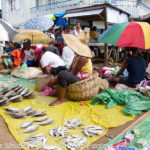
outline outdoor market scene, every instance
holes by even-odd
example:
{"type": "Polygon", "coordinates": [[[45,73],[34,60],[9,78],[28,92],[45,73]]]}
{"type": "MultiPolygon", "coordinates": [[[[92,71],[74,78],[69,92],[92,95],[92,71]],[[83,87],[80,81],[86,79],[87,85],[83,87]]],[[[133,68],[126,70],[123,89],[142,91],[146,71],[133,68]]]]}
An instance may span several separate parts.
{"type": "Polygon", "coordinates": [[[81,0],[77,1],[69,0],[62,1],[58,0],[25,0],[1,0],[0,3],[0,149],[4,150],[8,149],[15,150],[106,150],[150,150],[150,2],[145,0],[81,0]]]}

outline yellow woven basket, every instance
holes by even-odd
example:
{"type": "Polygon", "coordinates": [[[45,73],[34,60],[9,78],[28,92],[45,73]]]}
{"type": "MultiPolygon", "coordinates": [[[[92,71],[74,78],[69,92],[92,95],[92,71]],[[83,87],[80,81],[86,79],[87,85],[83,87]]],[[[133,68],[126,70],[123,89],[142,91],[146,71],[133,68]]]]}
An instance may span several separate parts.
{"type": "Polygon", "coordinates": [[[51,79],[54,77],[51,75],[42,75],[37,77],[36,78],[36,82],[35,80],[36,88],[37,91],[42,91],[45,86],[47,86],[47,84],[50,80],[51,79]]]}
{"type": "Polygon", "coordinates": [[[100,77],[99,79],[98,73],[95,73],[91,75],[90,74],[89,78],[75,83],[74,84],[70,84],[67,89],[67,97],[72,100],[79,101],[84,101],[92,99],[93,97],[99,93],[100,86],[99,85],[100,77]]]}

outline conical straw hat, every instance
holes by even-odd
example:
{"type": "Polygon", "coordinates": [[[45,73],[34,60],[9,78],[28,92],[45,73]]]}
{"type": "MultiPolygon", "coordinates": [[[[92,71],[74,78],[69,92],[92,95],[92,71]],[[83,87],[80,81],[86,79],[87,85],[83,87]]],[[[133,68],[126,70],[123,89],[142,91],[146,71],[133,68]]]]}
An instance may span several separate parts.
{"type": "Polygon", "coordinates": [[[88,32],[84,31],[80,33],[78,37],[73,36],[75,35],[68,34],[64,34],[62,35],[65,42],[74,52],[81,56],[83,56],[87,57],[92,58],[92,54],[90,48],[85,44],[87,44],[89,40],[89,36],[88,32]]]}

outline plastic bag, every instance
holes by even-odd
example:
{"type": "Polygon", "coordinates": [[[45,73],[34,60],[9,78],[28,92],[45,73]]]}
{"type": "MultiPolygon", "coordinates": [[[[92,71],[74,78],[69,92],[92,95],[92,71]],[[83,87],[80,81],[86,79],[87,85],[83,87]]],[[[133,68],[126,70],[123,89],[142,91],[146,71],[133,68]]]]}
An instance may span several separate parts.
{"type": "Polygon", "coordinates": [[[106,108],[110,108],[117,105],[125,105],[124,109],[124,113],[128,115],[132,114],[135,115],[140,115],[140,114],[142,110],[149,111],[150,109],[150,98],[143,96],[141,93],[130,90],[119,90],[107,89],[103,89],[101,93],[96,96],[92,99],[91,105],[94,105],[102,103],[108,104],[106,106],[106,108]]]}

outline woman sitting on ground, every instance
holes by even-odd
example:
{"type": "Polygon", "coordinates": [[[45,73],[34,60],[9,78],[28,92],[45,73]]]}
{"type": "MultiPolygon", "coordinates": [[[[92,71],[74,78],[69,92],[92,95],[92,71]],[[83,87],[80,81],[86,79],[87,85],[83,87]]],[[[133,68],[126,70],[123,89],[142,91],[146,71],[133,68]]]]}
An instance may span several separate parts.
{"type": "Polygon", "coordinates": [[[127,85],[127,86],[135,88],[137,84],[139,84],[143,79],[144,81],[146,70],[146,62],[144,58],[140,56],[138,56],[138,49],[133,47],[134,48],[130,48],[130,49],[132,52],[132,56],[131,56],[124,61],[122,65],[122,66],[118,72],[115,76],[116,77],[109,78],[105,78],[110,82],[117,83],[121,83],[127,85]],[[130,75],[126,78],[119,78],[119,76],[123,73],[126,68],[129,74],[130,75]]]}
{"type": "Polygon", "coordinates": [[[90,74],[92,74],[93,70],[92,63],[90,58],[92,57],[91,51],[87,45],[86,44],[88,43],[89,39],[89,33],[85,31],[84,31],[82,32],[81,32],[78,38],[73,35],[65,34],[63,36],[64,40],[69,47],[76,53],[76,55],[72,64],[69,70],[67,71],[61,71],[54,79],[49,82],[49,85],[52,87],[57,81],[58,87],[58,88],[56,92],[55,92],[53,96],[58,96],[58,99],[51,103],[50,105],[52,106],[61,104],[65,102],[65,98],[67,86],[70,84],[72,84],[80,81],[84,79],[87,79],[90,74]]]}

